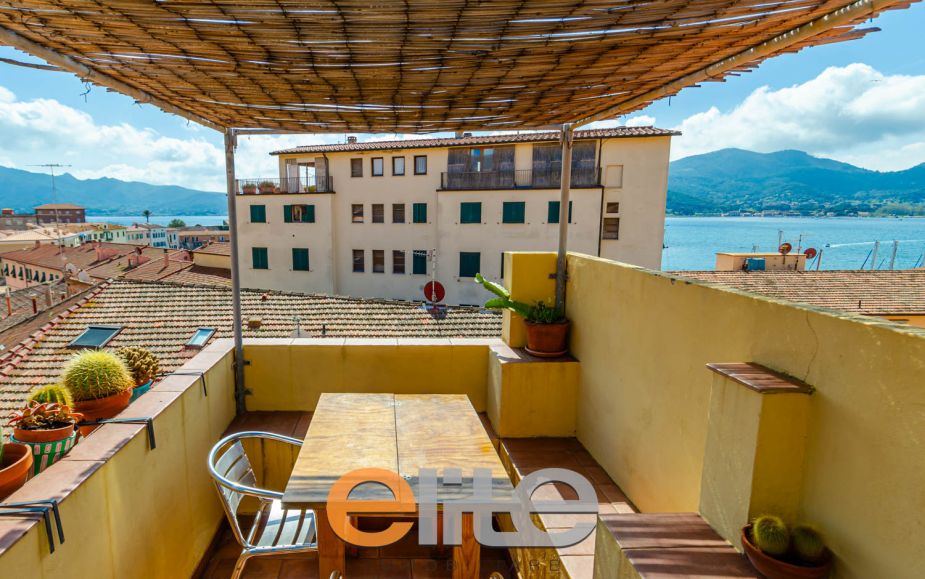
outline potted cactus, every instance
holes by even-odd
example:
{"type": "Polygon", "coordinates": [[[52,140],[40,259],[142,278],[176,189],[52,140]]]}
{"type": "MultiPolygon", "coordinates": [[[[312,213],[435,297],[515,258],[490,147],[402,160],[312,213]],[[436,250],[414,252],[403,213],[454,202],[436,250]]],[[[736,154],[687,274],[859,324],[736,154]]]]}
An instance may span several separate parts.
{"type": "Polygon", "coordinates": [[[497,297],[489,300],[484,304],[485,308],[497,310],[508,309],[524,318],[527,334],[527,352],[537,357],[558,357],[568,353],[567,337],[570,323],[559,310],[543,302],[537,302],[532,306],[525,303],[512,300],[509,291],[503,287],[484,278],[481,274],[477,273],[475,277],[476,282],[480,284],[497,297]]]}
{"type": "Polygon", "coordinates": [[[832,558],[819,531],[813,526],[805,523],[796,524],[790,529],[780,517],[764,514],[742,529],[741,541],[746,555],[756,570],[769,579],[820,579],[828,576],[832,566],[832,558]]]}
{"type": "Polygon", "coordinates": [[[30,399],[25,407],[15,412],[10,419],[10,424],[15,427],[10,441],[30,446],[34,461],[34,474],[38,474],[66,454],[76,443],[76,424],[83,418],[81,414],[72,411],[68,405],[51,402],[42,402],[30,399]]]}
{"type": "MultiPolygon", "coordinates": [[[[84,415],[85,420],[112,418],[127,407],[130,401],[134,384],[130,371],[122,360],[112,353],[101,350],[86,350],[74,356],[68,363],[63,372],[62,379],[64,385],[74,400],[74,409],[84,415]]],[[[81,436],[86,436],[96,428],[95,426],[80,426],[81,436]]]]}
{"type": "Polygon", "coordinates": [[[149,390],[154,380],[160,371],[159,361],[157,357],[147,349],[136,347],[124,347],[117,350],[117,354],[125,363],[132,375],[135,384],[130,401],[133,401],[149,390]]]}
{"type": "Polygon", "coordinates": [[[4,499],[24,484],[32,474],[33,468],[33,458],[30,447],[26,445],[12,442],[3,444],[4,436],[2,427],[0,427],[0,500],[4,499]]]}
{"type": "Polygon", "coordinates": [[[251,195],[256,194],[258,189],[256,185],[252,183],[248,183],[243,185],[242,190],[243,194],[247,195],[251,195]]]}
{"type": "Polygon", "coordinates": [[[270,181],[263,181],[258,184],[259,193],[263,194],[267,194],[275,192],[276,187],[274,183],[270,181]]]}

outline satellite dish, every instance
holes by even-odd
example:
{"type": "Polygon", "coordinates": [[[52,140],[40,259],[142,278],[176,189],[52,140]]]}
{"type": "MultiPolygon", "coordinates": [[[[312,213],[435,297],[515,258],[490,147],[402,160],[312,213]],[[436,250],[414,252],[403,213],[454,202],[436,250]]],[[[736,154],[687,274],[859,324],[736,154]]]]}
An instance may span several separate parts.
{"type": "Polygon", "coordinates": [[[65,269],[67,272],[72,274],[76,272],[77,268],[75,264],[71,263],[67,263],[65,267],[65,269]]]}
{"type": "Polygon", "coordinates": [[[89,274],[85,271],[80,271],[77,276],[77,279],[82,282],[87,283],[91,281],[89,274]]]}
{"type": "Polygon", "coordinates": [[[811,259],[815,258],[818,252],[815,248],[810,247],[805,250],[805,254],[807,259],[811,259]]]}
{"type": "Polygon", "coordinates": [[[782,255],[786,255],[791,252],[792,248],[791,244],[787,242],[783,243],[779,246],[779,251],[782,255]]]}

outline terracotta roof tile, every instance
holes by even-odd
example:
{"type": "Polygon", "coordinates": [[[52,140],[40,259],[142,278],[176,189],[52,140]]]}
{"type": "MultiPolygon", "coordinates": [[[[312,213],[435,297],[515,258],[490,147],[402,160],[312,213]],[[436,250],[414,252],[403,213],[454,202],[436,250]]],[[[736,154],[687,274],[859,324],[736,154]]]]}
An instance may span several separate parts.
{"type": "Polygon", "coordinates": [[[228,269],[205,267],[196,265],[192,265],[184,269],[180,270],[161,278],[161,281],[184,284],[203,285],[214,285],[227,287],[231,287],[231,275],[228,269]]]}
{"type": "Polygon", "coordinates": [[[202,253],[219,255],[230,256],[231,251],[230,242],[222,242],[212,241],[193,251],[196,253],[202,253]]]}

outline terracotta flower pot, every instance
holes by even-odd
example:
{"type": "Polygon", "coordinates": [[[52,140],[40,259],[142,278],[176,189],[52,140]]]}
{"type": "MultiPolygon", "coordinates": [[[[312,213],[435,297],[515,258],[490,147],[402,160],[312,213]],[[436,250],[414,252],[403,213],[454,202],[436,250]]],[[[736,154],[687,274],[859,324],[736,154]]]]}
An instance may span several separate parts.
{"type": "Polygon", "coordinates": [[[0,464],[0,500],[4,499],[26,483],[32,473],[33,467],[33,458],[31,449],[28,445],[13,443],[3,444],[3,458],[0,464]]]}
{"type": "MultiPolygon", "coordinates": [[[[74,402],[74,411],[83,414],[85,420],[93,420],[111,418],[118,414],[127,407],[130,402],[132,394],[132,389],[129,389],[124,392],[100,399],[74,402]]],[[[92,426],[79,426],[81,436],[87,436],[99,426],[94,425],[92,426]]]]}
{"type": "Polygon", "coordinates": [[[19,442],[43,443],[52,442],[65,439],[74,433],[75,428],[72,424],[64,427],[52,429],[29,430],[18,428],[14,428],[13,433],[13,437],[19,442]]]}
{"type": "Polygon", "coordinates": [[[526,350],[532,355],[540,357],[559,357],[568,353],[567,336],[570,325],[568,319],[563,321],[550,324],[545,324],[526,322],[527,338],[527,345],[526,350]]]}
{"type": "Polygon", "coordinates": [[[751,525],[748,524],[742,530],[741,540],[746,556],[756,570],[768,579],[823,579],[830,574],[832,566],[831,553],[826,549],[824,562],[818,565],[812,566],[800,565],[780,560],[766,554],[751,542],[751,525]]]}
{"type": "Polygon", "coordinates": [[[61,428],[33,430],[15,428],[11,440],[12,442],[25,444],[30,447],[33,458],[33,468],[34,474],[38,474],[65,456],[76,443],[77,431],[75,425],[72,424],[61,428]]]}

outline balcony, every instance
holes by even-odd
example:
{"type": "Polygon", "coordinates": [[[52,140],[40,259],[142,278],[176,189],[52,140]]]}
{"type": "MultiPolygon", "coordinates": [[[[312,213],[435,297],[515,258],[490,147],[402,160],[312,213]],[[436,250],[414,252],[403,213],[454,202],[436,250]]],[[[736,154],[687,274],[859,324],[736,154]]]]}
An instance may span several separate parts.
{"type": "MultiPolygon", "coordinates": [[[[813,520],[822,528],[834,553],[838,577],[907,577],[921,560],[916,511],[925,479],[922,362],[925,358],[925,332],[882,321],[783,302],[573,253],[568,259],[567,309],[572,323],[569,358],[539,360],[523,353],[523,326],[506,313],[502,339],[252,339],[244,342],[248,413],[235,417],[232,341],[219,339],[131,405],[123,415],[152,417],[158,445],[150,447],[143,424],[106,424],[7,501],[59,498],[67,541],[50,550],[41,517],[0,517],[0,570],[12,577],[225,577],[235,552],[204,461],[210,446],[231,429],[264,429],[302,436],[322,392],[464,393],[481,416],[513,481],[542,465],[576,470],[592,481],[598,496],[597,533],[568,550],[484,550],[483,569],[495,564],[504,577],[513,577],[507,560],[525,577],[588,579],[618,569],[694,575],[747,565],[736,551],[738,530],[751,516],[769,509],[813,520]],[[774,368],[775,380],[753,380],[735,369],[737,360],[774,368]],[[780,382],[812,384],[788,390],[780,382]]],[[[446,557],[402,544],[347,559],[347,576],[403,577],[447,576],[446,557]]],[[[517,300],[537,300],[553,294],[554,254],[506,254],[507,284],[517,300]]],[[[251,448],[259,482],[275,489],[286,484],[295,456],[291,449],[269,445],[251,448]]],[[[313,576],[313,558],[256,562],[245,577],[313,576]]],[[[550,529],[562,522],[541,515],[537,524],[550,529]]]]}
{"type": "Polygon", "coordinates": [[[276,178],[261,178],[241,179],[237,180],[237,195],[277,194],[299,194],[334,193],[332,176],[313,177],[287,178],[282,179],[276,178]]]}
{"type": "MultiPolygon", "coordinates": [[[[478,172],[442,172],[441,177],[441,189],[446,190],[499,190],[522,189],[559,189],[561,175],[558,170],[543,171],[525,170],[510,171],[478,172]]],[[[571,188],[592,188],[601,186],[601,172],[600,167],[573,169],[571,176],[571,188]]]]}

